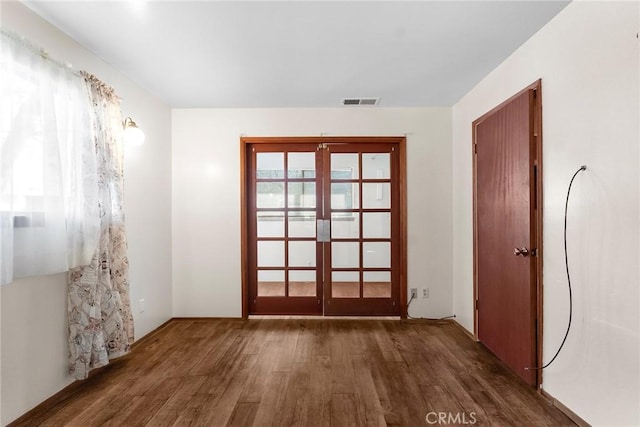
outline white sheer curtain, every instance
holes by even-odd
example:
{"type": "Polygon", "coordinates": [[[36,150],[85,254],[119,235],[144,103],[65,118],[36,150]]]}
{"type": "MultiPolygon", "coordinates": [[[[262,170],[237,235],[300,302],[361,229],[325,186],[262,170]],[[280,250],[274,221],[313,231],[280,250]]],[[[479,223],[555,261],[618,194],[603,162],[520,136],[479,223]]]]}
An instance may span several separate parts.
{"type": "Polygon", "coordinates": [[[12,282],[14,278],[63,272],[77,266],[89,264],[96,249],[100,233],[100,218],[98,210],[98,171],[90,117],[90,97],[83,79],[62,65],[48,59],[45,54],[13,34],[2,31],[0,47],[0,285],[12,282]]]}

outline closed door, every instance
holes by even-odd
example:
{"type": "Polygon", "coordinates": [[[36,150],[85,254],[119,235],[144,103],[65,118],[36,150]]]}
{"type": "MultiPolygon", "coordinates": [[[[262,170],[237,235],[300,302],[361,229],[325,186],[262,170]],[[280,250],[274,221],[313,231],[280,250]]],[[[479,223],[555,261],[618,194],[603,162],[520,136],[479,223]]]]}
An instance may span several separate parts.
{"type": "Polygon", "coordinates": [[[400,224],[399,219],[399,181],[392,178],[399,176],[396,146],[389,144],[337,144],[326,145],[322,152],[324,161],[327,165],[324,185],[323,216],[330,227],[330,240],[324,245],[325,315],[400,315],[399,292],[400,251],[399,244],[400,224]]]}
{"type": "Polygon", "coordinates": [[[537,366],[537,307],[538,289],[537,262],[539,253],[537,192],[538,175],[537,150],[538,133],[536,112],[538,85],[524,91],[493,111],[474,122],[475,164],[475,224],[476,304],[477,338],[531,385],[535,385],[537,380],[536,371],[528,369],[537,366]]]}
{"type": "Polygon", "coordinates": [[[316,144],[272,142],[248,145],[247,164],[249,169],[247,190],[249,314],[372,315],[400,315],[400,259],[399,180],[392,177],[399,176],[397,143],[320,143],[316,144]]]}

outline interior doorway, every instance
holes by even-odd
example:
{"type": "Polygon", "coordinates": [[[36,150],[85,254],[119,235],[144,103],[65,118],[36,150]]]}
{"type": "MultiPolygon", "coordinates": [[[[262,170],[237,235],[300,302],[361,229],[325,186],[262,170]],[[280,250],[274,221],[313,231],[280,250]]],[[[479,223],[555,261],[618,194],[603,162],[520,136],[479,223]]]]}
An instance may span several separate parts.
{"type": "Polygon", "coordinates": [[[500,105],[473,122],[474,178],[474,255],[475,337],[508,365],[530,385],[535,386],[541,382],[541,371],[534,369],[541,359],[542,343],[541,330],[542,306],[542,165],[541,82],[537,81],[500,105]]]}
{"type": "Polygon", "coordinates": [[[404,137],[323,138],[242,138],[243,180],[243,314],[314,315],[404,316],[406,312],[406,262],[404,204],[404,137]]]}

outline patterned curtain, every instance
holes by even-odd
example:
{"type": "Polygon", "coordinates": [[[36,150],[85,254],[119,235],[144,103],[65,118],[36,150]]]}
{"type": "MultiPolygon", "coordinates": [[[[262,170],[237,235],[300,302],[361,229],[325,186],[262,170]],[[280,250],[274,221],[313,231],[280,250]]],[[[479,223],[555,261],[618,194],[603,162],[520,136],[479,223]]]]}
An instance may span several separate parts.
{"type": "Polygon", "coordinates": [[[101,221],[101,232],[98,246],[89,265],[71,269],[68,278],[69,372],[77,379],[87,379],[90,370],[106,365],[112,359],[127,354],[134,337],[129,291],[127,246],[122,205],[123,189],[122,123],[119,99],[112,89],[90,74],[83,73],[92,103],[92,118],[93,136],[98,162],[99,205],[101,221]]]}

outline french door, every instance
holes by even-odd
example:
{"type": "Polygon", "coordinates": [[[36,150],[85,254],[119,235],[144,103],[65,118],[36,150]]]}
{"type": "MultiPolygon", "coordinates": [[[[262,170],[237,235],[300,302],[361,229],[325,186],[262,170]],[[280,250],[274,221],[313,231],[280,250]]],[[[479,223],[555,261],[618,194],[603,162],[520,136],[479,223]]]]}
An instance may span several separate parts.
{"type": "Polygon", "coordinates": [[[340,139],[273,139],[245,142],[246,152],[246,279],[248,283],[248,314],[369,315],[401,315],[401,275],[404,250],[402,246],[400,208],[400,138],[340,139]]]}

